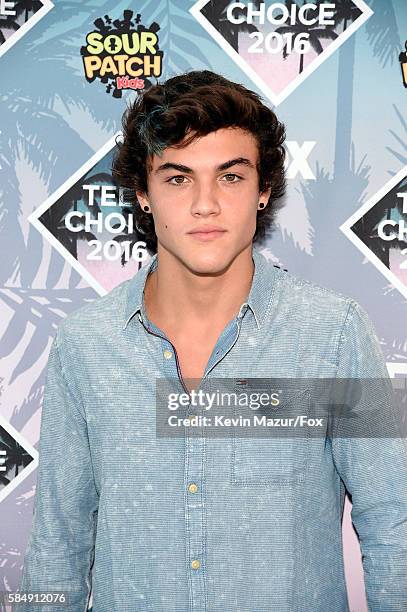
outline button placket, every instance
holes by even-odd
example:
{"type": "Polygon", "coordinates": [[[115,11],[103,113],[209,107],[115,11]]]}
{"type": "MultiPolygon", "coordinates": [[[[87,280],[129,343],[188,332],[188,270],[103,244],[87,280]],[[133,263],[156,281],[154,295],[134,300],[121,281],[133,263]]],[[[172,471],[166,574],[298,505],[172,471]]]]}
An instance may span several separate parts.
{"type": "MultiPolygon", "coordinates": [[[[204,479],[205,453],[206,447],[205,438],[201,435],[196,435],[197,429],[202,435],[202,428],[194,426],[192,432],[190,427],[185,427],[185,509],[187,544],[186,549],[190,588],[191,611],[205,612],[206,608],[206,578],[204,569],[205,559],[204,479]]],[[[198,415],[202,414],[202,408],[193,405],[193,413],[198,415]]]]}
{"type": "MultiPolygon", "coordinates": [[[[189,612],[207,612],[207,590],[205,568],[206,542],[204,509],[204,496],[206,439],[202,434],[202,427],[198,427],[200,436],[196,434],[198,428],[194,426],[195,436],[189,427],[185,427],[185,476],[184,485],[185,489],[186,551],[186,559],[190,590],[189,596],[190,604],[189,612]]],[[[240,310],[238,316],[229,323],[219,339],[199,387],[200,389],[209,384],[208,375],[232,348],[238,339],[242,320],[247,308],[240,310]]],[[[182,373],[178,371],[177,355],[175,349],[169,340],[149,328],[149,332],[161,338],[161,347],[163,358],[163,368],[166,376],[178,378],[183,386],[182,373]]],[[[199,416],[202,415],[202,409],[196,408],[192,411],[199,416]]]]}
{"type": "MultiPolygon", "coordinates": [[[[205,438],[189,435],[190,427],[185,427],[185,471],[186,505],[185,509],[186,531],[187,570],[189,574],[191,611],[206,612],[206,579],[204,571],[205,538],[203,513],[204,509],[203,495],[205,438]]],[[[162,337],[162,346],[163,364],[165,376],[179,378],[175,355],[170,342],[162,337]]],[[[199,408],[194,410],[194,413],[199,415],[203,412],[199,408]]]]}
{"type": "MultiPolygon", "coordinates": [[[[202,434],[202,427],[199,428],[200,436],[192,435],[190,429],[185,427],[185,473],[186,503],[185,514],[187,523],[186,527],[187,541],[187,555],[189,566],[190,589],[190,611],[206,611],[207,592],[205,566],[206,541],[205,536],[205,499],[204,495],[206,439],[202,434]]],[[[244,315],[245,310],[231,322],[220,337],[212,355],[200,386],[207,389],[210,384],[208,373],[214,369],[223,356],[231,350],[239,336],[242,319],[244,315]]],[[[193,407],[192,414],[202,415],[202,408],[193,407]]]]}

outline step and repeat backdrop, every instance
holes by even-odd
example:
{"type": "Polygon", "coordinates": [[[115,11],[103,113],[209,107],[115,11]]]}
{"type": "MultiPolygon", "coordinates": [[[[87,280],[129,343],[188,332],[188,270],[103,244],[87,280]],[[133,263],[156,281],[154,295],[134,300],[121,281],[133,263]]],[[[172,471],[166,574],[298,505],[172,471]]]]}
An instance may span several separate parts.
{"type": "MultiPolygon", "coordinates": [[[[287,127],[286,154],[287,193],[273,235],[260,248],[267,258],[294,274],[354,297],[367,310],[376,327],[391,377],[407,377],[407,4],[404,0],[261,1],[187,0],[104,1],[100,0],[0,0],[0,312],[1,316],[0,355],[0,591],[18,589],[32,519],[45,367],[56,328],[66,315],[136,274],[149,260],[133,221],[132,209],[123,192],[111,179],[111,165],[126,103],[157,82],[189,70],[211,69],[258,92],[287,127]]],[[[366,611],[360,548],[350,518],[351,502],[347,498],[343,523],[345,566],[351,611],[366,611]]]]}

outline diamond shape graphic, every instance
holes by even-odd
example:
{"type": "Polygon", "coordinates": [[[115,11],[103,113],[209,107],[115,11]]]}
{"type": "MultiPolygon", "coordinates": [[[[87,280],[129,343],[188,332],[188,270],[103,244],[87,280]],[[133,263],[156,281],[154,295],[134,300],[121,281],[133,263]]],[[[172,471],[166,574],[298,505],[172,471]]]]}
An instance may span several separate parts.
{"type": "Polygon", "coordinates": [[[298,4],[294,1],[278,2],[265,2],[261,0],[245,2],[232,2],[228,0],[199,0],[188,10],[239,67],[276,106],[284,100],[360,27],[374,13],[363,0],[349,0],[345,3],[337,0],[298,4]]]}
{"type": "Polygon", "coordinates": [[[2,417],[0,415],[0,502],[6,498],[29,474],[35,470],[38,465],[38,451],[27,442],[15,428],[2,417]]]}
{"type": "Polygon", "coordinates": [[[349,239],[384,276],[407,298],[407,165],[394,176],[372,197],[341,225],[340,229],[349,239]]]}
{"type": "Polygon", "coordinates": [[[118,132],[74,173],[42,204],[28,216],[28,220],[59,252],[99,295],[104,295],[121,282],[131,278],[150,258],[146,249],[142,234],[138,232],[131,204],[126,201],[126,190],[114,185],[111,173],[111,166],[117,140],[122,137],[122,133],[118,132]]]}
{"type": "Polygon", "coordinates": [[[397,378],[401,379],[405,389],[407,392],[407,362],[386,362],[387,367],[389,374],[391,378],[397,378]]]}
{"type": "Polygon", "coordinates": [[[17,0],[7,0],[2,7],[0,2],[0,57],[7,51],[55,6],[50,0],[34,0],[31,2],[20,2],[17,0]]]}

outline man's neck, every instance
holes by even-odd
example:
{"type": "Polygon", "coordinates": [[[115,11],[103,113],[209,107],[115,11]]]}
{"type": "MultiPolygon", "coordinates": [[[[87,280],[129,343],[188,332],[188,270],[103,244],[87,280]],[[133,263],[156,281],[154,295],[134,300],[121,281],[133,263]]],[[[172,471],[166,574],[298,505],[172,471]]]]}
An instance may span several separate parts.
{"type": "Polygon", "coordinates": [[[214,328],[221,328],[237,314],[242,303],[247,299],[252,283],[254,271],[254,265],[252,259],[252,245],[241,252],[220,274],[204,276],[194,273],[167,251],[158,250],[158,265],[156,270],[147,276],[144,294],[144,299],[148,318],[159,327],[170,329],[175,333],[180,330],[205,334],[206,331],[214,328]]]}

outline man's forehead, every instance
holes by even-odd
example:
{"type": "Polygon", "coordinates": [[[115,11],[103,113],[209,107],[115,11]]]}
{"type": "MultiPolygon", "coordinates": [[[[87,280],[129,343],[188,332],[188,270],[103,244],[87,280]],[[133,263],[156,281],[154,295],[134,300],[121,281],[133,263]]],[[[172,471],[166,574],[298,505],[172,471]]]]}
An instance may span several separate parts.
{"type": "Polygon", "coordinates": [[[223,128],[203,136],[197,136],[192,141],[185,145],[180,142],[165,148],[164,148],[160,155],[155,153],[149,158],[150,166],[154,170],[166,162],[183,163],[188,164],[188,166],[197,165],[198,160],[205,164],[213,165],[217,165],[222,161],[227,161],[233,158],[247,158],[255,163],[257,158],[258,148],[256,139],[250,132],[239,128],[223,128]],[[221,156],[226,158],[220,161],[220,148],[222,148],[221,156]],[[191,157],[192,152],[196,155],[201,155],[202,157],[191,157]]]}

